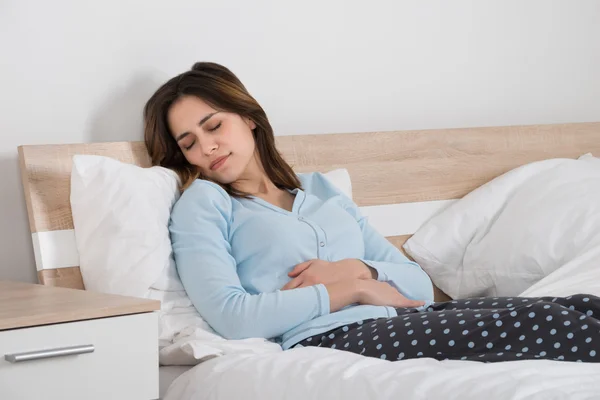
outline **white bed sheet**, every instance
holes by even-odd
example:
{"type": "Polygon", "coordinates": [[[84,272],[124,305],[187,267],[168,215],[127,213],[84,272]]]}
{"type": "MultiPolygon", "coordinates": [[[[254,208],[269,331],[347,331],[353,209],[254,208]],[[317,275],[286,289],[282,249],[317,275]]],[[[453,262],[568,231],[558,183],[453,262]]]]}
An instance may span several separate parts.
{"type": "MultiPolygon", "coordinates": [[[[245,400],[280,399],[293,400],[318,399],[408,399],[463,400],[467,399],[504,400],[600,399],[600,363],[582,363],[541,360],[527,360],[484,364],[472,361],[438,361],[430,358],[406,360],[393,362],[370,358],[339,350],[307,347],[275,353],[255,354],[231,354],[201,363],[180,376],[172,385],[164,400],[216,400],[241,398],[245,400]]],[[[525,291],[522,296],[565,296],[578,293],[600,295],[600,249],[585,259],[578,259],[560,268],[525,291]]]]}
{"type": "Polygon", "coordinates": [[[163,399],[165,394],[170,386],[174,380],[184,373],[192,368],[192,366],[160,366],[159,369],[159,399],[163,399]]]}
{"type": "Polygon", "coordinates": [[[164,400],[243,399],[247,400],[270,399],[302,400],[309,399],[362,399],[424,399],[447,400],[484,399],[488,400],[525,399],[537,400],[564,399],[600,399],[600,364],[561,362],[542,360],[516,361],[484,364],[470,361],[439,361],[429,358],[392,362],[369,358],[342,351],[313,347],[290,350],[277,354],[225,356],[202,363],[184,374],[172,385],[164,400]]]}

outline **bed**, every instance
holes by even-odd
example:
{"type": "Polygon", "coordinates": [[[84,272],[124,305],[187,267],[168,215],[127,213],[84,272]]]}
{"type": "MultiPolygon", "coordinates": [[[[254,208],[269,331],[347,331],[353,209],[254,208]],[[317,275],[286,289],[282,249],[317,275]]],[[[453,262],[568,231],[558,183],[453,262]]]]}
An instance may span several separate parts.
{"type": "MultiPolygon", "coordinates": [[[[296,172],[329,171],[338,168],[346,168],[351,176],[353,198],[374,227],[399,249],[424,222],[448,205],[501,174],[527,163],[556,157],[575,158],[586,152],[600,154],[600,123],[563,124],[388,132],[283,136],[277,137],[277,147],[296,172]]],[[[367,358],[341,351],[321,348],[302,348],[280,352],[261,354],[233,354],[204,361],[193,367],[161,367],[161,392],[167,400],[247,398],[264,399],[398,398],[398,394],[411,399],[439,398],[450,399],[480,398],[497,399],[575,399],[600,398],[600,364],[562,363],[551,361],[519,361],[490,364],[463,361],[407,360],[393,363],[367,358]]],[[[142,142],[106,143],[20,146],[19,151],[23,183],[39,280],[40,284],[84,289],[73,231],[73,223],[69,199],[72,156],[76,154],[101,155],[144,167],[151,165],[142,142]]],[[[600,270],[591,282],[588,278],[586,289],[600,295],[600,270]]],[[[533,295],[544,295],[544,282],[539,282],[533,295]]],[[[436,301],[449,299],[442,291],[436,289],[436,301]]],[[[572,284],[576,290],[577,280],[575,276],[572,284]]]]}

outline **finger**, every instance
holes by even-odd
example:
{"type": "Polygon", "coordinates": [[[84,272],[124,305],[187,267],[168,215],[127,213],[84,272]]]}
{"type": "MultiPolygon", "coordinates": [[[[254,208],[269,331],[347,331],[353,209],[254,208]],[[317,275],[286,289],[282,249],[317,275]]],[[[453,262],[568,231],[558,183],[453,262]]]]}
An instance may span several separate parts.
{"type": "Polygon", "coordinates": [[[315,260],[309,260],[307,261],[296,265],[292,272],[294,276],[298,276],[299,275],[307,269],[313,264],[315,260]]]}
{"type": "Polygon", "coordinates": [[[293,270],[288,273],[288,276],[292,277],[296,277],[297,276],[309,267],[313,260],[310,260],[296,265],[293,270]]]}
{"type": "Polygon", "coordinates": [[[294,278],[285,285],[283,286],[281,290],[287,290],[296,288],[302,284],[302,279],[298,278],[294,278]]]}
{"type": "Polygon", "coordinates": [[[402,307],[419,307],[424,305],[425,303],[424,301],[412,300],[407,300],[407,301],[403,303],[406,304],[402,307]]]}

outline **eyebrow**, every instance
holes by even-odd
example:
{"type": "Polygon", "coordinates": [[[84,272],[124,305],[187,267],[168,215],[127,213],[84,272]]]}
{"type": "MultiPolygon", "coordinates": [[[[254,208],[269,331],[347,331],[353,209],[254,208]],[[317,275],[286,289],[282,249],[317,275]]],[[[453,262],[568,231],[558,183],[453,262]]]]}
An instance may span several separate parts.
{"type": "MultiPolygon", "coordinates": [[[[218,111],[209,114],[202,118],[198,124],[200,127],[214,115],[218,112],[218,111]]],[[[190,134],[190,132],[188,131],[181,134],[176,137],[176,142],[178,142],[190,134]]]]}

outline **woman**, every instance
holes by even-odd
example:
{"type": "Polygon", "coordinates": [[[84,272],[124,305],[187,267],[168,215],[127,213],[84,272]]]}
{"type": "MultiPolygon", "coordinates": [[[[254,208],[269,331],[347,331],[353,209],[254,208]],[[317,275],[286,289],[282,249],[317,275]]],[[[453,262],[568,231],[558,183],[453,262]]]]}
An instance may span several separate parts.
{"type": "Polygon", "coordinates": [[[173,169],[180,177],[184,191],[171,213],[170,233],[177,268],[187,293],[198,311],[216,331],[227,338],[265,337],[279,342],[284,349],[305,346],[331,347],[389,360],[423,357],[493,361],[541,358],[559,360],[596,361],[596,347],[600,342],[600,298],[584,294],[563,298],[485,298],[434,302],[432,282],[424,271],[374,230],[360,214],[358,207],[318,173],[296,175],[275,148],[273,131],[264,111],[234,74],[225,67],[212,63],[196,63],[192,69],[168,81],[151,98],[144,109],[146,146],[154,164],[173,169]]]}

